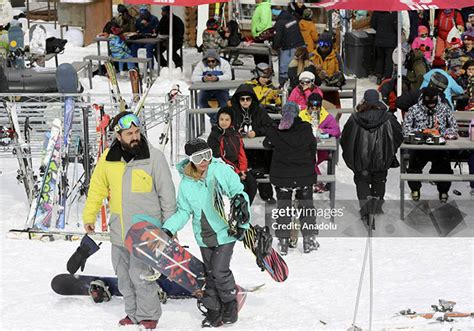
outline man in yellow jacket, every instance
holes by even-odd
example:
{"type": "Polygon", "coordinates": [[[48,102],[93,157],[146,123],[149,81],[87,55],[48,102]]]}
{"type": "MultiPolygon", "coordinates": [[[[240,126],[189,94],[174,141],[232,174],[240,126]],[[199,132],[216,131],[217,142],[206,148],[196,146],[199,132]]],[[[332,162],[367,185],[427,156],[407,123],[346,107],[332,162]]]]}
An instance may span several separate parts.
{"type": "Polygon", "coordinates": [[[122,112],[115,117],[112,124],[116,138],[111,145],[103,154],[98,161],[91,178],[87,199],[83,213],[84,228],[88,234],[94,232],[97,214],[101,208],[103,200],[109,196],[110,217],[109,221],[110,239],[112,246],[112,263],[118,279],[118,287],[124,298],[125,308],[127,316],[119,321],[120,325],[138,324],[147,329],[155,329],[161,314],[161,309],[158,293],[158,286],[156,282],[145,281],[142,277],[154,274],[151,268],[129,253],[124,246],[124,239],[135,218],[140,215],[147,215],[162,223],[156,224],[159,228],[163,222],[175,212],[176,208],[175,190],[169,167],[163,153],[151,146],[140,132],[141,124],[137,116],[130,112],[122,112]]]}

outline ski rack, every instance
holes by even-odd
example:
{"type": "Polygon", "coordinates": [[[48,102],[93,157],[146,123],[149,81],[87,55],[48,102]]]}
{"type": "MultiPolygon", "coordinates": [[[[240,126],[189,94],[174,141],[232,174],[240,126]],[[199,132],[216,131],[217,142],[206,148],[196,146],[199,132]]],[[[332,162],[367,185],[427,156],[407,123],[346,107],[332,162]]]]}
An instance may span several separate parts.
{"type": "MultiPolygon", "coordinates": [[[[70,138],[72,142],[79,138],[82,139],[82,163],[84,167],[84,177],[81,181],[81,187],[87,189],[92,171],[94,161],[97,157],[99,135],[96,131],[96,121],[92,104],[99,104],[104,106],[105,113],[112,117],[116,115],[118,107],[111,101],[108,93],[100,94],[96,93],[92,94],[86,93],[82,94],[40,93],[29,94],[23,93],[0,93],[0,125],[10,127],[7,111],[4,107],[3,100],[9,101],[13,99],[18,107],[18,116],[20,127],[24,129],[24,124],[28,121],[31,128],[29,145],[31,149],[31,155],[34,161],[34,171],[38,171],[39,165],[39,160],[43,154],[45,149],[44,145],[45,135],[51,131],[52,122],[56,118],[63,118],[64,106],[64,98],[69,97],[74,97],[74,115],[70,138]]],[[[140,117],[143,124],[143,133],[145,137],[150,129],[160,130],[160,124],[162,132],[155,132],[150,136],[152,144],[158,147],[158,142],[153,139],[164,134],[170,138],[170,144],[169,148],[171,165],[176,164],[178,159],[179,153],[182,149],[179,128],[185,125],[184,120],[185,116],[179,116],[189,108],[189,96],[178,95],[173,102],[169,102],[166,94],[161,95],[149,94],[141,112],[140,117]]],[[[0,148],[0,157],[17,157],[12,152],[15,146],[11,145],[7,148],[0,148]]],[[[75,155],[74,144],[69,145],[69,155],[75,155]]],[[[133,94],[122,94],[125,100],[132,100],[133,94]]],[[[109,132],[109,139],[113,139],[113,132],[109,132]]],[[[71,183],[72,188],[78,183],[71,183]]],[[[24,131],[19,133],[24,136],[24,131]]]]}

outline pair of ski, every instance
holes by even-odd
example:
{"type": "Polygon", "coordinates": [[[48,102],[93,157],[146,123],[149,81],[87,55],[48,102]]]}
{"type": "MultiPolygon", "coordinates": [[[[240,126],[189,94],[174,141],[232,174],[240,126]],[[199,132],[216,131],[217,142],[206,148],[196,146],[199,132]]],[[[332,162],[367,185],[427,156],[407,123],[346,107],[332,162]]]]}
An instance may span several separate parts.
{"type": "Polygon", "coordinates": [[[474,312],[466,312],[468,313],[461,312],[457,312],[453,311],[455,306],[456,302],[439,299],[439,305],[430,305],[433,311],[431,312],[418,313],[409,309],[400,311],[396,316],[404,316],[412,319],[415,318],[422,317],[420,318],[431,319],[436,318],[437,321],[442,322],[451,322],[458,318],[474,318],[474,312]]]}
{"type": "MultiPolygon", "coordinates": [[[[41,168],[43,172],[37,196],[32,201],[26,224],[26,229],[36,229],[47,230],[51,228],[53,224],[53,217],[57,216],[55,227],[59,229],[64,229],[68,191],[68,182],[67,173],[69,161],[68,150],[74,112],[74,98],[70,96],[66,96],[64,102],[64,115],[63,122],[58,118],[54,119],[50,135],[42,161],[41,168]]],[[[66,63],[60,65],[56,72],[56,78],[58,86],[59,93],[70,94],[77,93],[78,85],[77,72],[71,64],[66,63]]]]}

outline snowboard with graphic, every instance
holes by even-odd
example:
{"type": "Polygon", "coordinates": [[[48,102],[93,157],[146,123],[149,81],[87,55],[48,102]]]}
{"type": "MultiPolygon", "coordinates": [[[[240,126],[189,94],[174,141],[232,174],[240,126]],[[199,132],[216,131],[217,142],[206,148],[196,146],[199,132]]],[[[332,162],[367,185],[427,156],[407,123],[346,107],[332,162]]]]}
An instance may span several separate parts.
{"type": "Polygon", "coordinates": [[[8,31],[9,47],[9,53],[12,66],[19,69],[25,69],[24,54],[24,36],[22,28],[18,25],[10,27],[8,31]]]}
{"type": "Polygon", "coordinates": [[[32,25],[29,31],[29,45],[30,53],[34,55],[42,56],[46,54],[46,30],[44,26],[39,24],[35,24],[33,25],[32,25]]]}

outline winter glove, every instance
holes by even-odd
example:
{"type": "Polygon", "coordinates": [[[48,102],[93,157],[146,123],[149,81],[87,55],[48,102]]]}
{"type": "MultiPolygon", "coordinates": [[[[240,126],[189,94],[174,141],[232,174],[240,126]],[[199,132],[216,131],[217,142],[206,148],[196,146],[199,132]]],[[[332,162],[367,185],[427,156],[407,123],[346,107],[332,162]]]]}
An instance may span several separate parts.
{"type": "Polygon", "coordinates": [[[74,274],[78,271],[79,267],[83,272],[87,258],[99,250],[101,244],[100,242],[98,246],[87,234],[82,238],[80,245],[70,258],[67,263],[67,269],[69,273],[74,274]]]}
{"type": "Polygon", "coordinates": [[[165,233],[166,233],[167,236],[171,238],[175,237],[174,236],[168,229],[164,228],[160,229],[165,233]]]}

